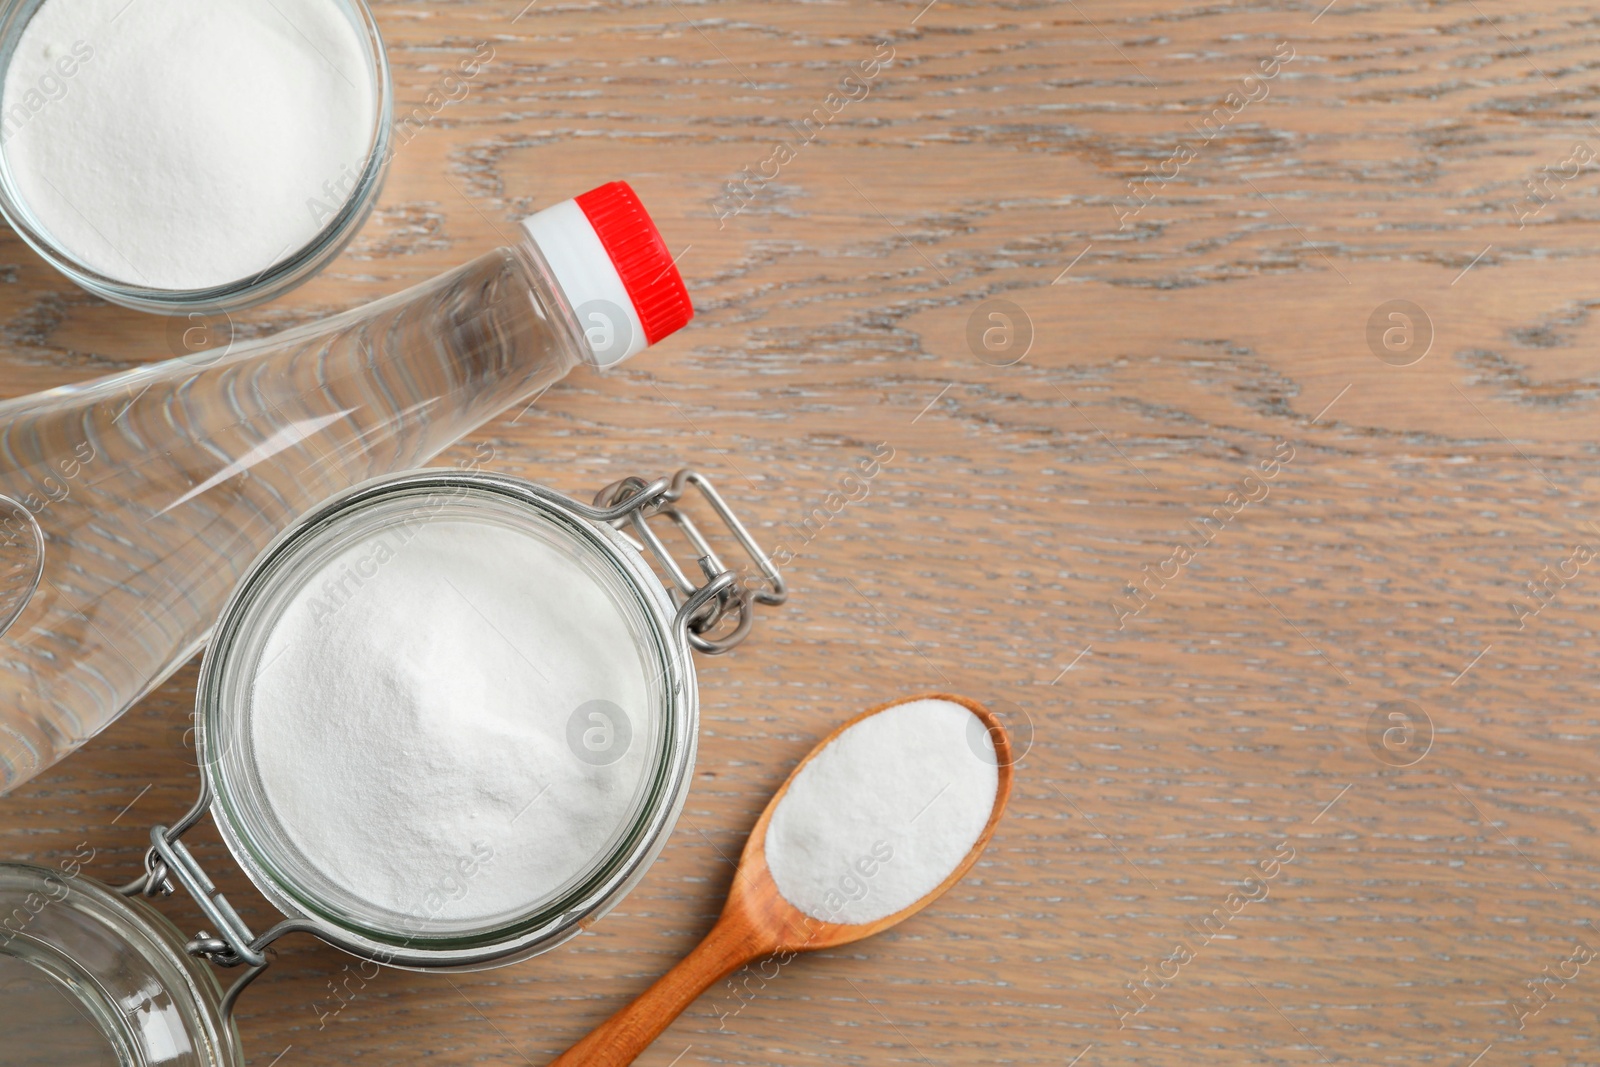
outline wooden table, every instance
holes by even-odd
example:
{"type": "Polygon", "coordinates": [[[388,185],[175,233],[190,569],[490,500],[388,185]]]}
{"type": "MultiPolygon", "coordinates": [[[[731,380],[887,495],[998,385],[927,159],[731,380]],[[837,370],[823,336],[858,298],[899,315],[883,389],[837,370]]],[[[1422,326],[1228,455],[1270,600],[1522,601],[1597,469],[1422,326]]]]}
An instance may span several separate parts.
{"type": "MultiPolygon", "coordinates": [[[[769,540],[794,546],[793,596],[736,655],[702,661],[703,739],[692,799],[659,864],[615,914],[562,951],[505,970],[447,976],[387,971],[366,982],[339,952],[293,937],[240,1008],[251,1064],[542,1064],[642,988],[709,929],[745,833],[792,764],[832,725],[867,705],[914,690],[950,690],[993,702],[1031,742],[1007,820],[982,865],[942,903],[889,935],[789,967],[701,999],[641,1064],[1414,1064],[1594,1064],[1599,1017],[1596,844],[1596,433],[1600,391],[1593,278],[1600,215],[1592,11],[1544,2],[1355,3],[786,4],[733,2],[584,5],[378,2],[401,106],[429,117],[396,157],[378,214],[324,277],[244,320],[263,331],[390,293],[497,244],[527,212],[615,176],[632,180],[662,226],[700,309],[691,329],[611,375],[581,374],[447,454],[493,445],[493,466],[582,494],[620,475],[694,465],[714,476],[769,540]],[[485,44],[494,54],[463,99],[429,108],[449,69],[485,44]],[[834,495],[859,459],[886,445],[894,456],[853,502],[834,495]],[[778,170],[728,195],[730,177],[778,170]]],[[[91,874],[116,881],[134,874],[148,825],[184,810],[197,785],[187,736],[192,665],[65,763],[0,800],[3,853],[46,861],[92,842],[91,874]]],[[[0,246],[5,390],[22,393],[167,356],[163,326],[83,296],[8,235],[0,246]]],[[[223,880],[255,926],[265,905],[236,878],[223,880]]],[[[195,910],[173,901],[166,910],[192,931],[195,910]]]]}

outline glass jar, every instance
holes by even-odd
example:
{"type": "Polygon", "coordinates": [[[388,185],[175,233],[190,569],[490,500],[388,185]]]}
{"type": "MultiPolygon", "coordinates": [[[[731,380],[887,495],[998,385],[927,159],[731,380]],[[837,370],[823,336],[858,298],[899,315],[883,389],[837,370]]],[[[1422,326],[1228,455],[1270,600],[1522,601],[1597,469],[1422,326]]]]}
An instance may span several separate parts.
{"type": "MultiPolygon", "coordinates": [[[[219,313],[238,310],[272,299],[307,281],[343,250],[370,214],[378,197],[391,155],[392,83],[383,40],[365,0],[326,0],[350,22],[363,46],[364,68],[351,76],[368,79],[374,107],[366,153],[342,203],[332,210],[315,236],[298,248],[286,249],[273,264],[248,277],[201,289],[165,289],[149,287],[110,276],[91,267],[55,240],[40,222],[21,193],[3,149],[4,137],[0,135],[0,215],[42,258],[85,290],[124,307],[170,315],[194,312],[219,313]]],[[[46,0],[8,0],[0,14],[0,90],[4,87],[9,68],[26,26],[46,0]]],[[[0,92],[0,115],[13,105],[0,92]]]]}
{"type": "MultiPolygon", "coordinates": [[[[519,479],[476,471],[423,470],[375,480],[334,497],[287,528],[252,565],[223,610],[202,667],[196,698],[197,747],[201,765],[201,797],[177,824],[153,827],[145,874],[120,891],[129,896],[163,896],[183,887],[204,912],[209,926],[187,942],[141,902],[124,900],[76,872],[66,879],[26,865],[0,865],[0,904],[33,887],[38,911],[9,942],[0,928],[0,979],[58,987],[90,1008],[106,1000],[104,969],[112,959],[136,954],[181,1011],[170,1018],[198,1059],[107,1059],[107,1063],[233,1064],[238,1056],[228,1021],[235,998],[267,965],[266,947],[286,933],[306,932],[365,960],[410,969],[476,969],[508,964],[554,948],[602,917],[635,886],[664,846],[688,793],[696,747],[698,695],[691,650],[714,654],[730,650],[748,633],[756,603],[776,605],[787,599],[783,579],[709,481],[689,470],[648,484],[637,478],[614,483],[587,505],[519,479]],[[382,906],[353,889],[306,848],[288,809],[276,804],[253,723],[264,652],[279,622],[308,589],[314,600],[330,567],[380,538],[404,536],[402,550],[435,524],[480,524],[514,532],[550,554],[551,568],[539,571],[550,592],[525,609],[566,624],[571,582],[599,592],[609,609],[600,631],[578,622],[556,661],[598,667],[643,696],[632,709],[600,700],[579,704],[572,721],[621,728],[634,763],[572,752],[579,760],[631,766],[622,785],[628,802],[581,862],[529,898],[491,914],[450,915],[382,906]],[[209,813],[236,862],[284,918],[259,934],[251,932],[184,845],[181,835],[209,813]],[[680,504],[693,487],[755,564],[746,581],[726,566],[680,504]],[[85,951],[80,940],[59,932],[80,901],[100,910],[96,935],[112,949],[85,951]],[[692,579],[651,524],[659,518],[672,523],[692,550],[699,576],[692,579]],[[245,970],[224,996],[198,959],[245,970]],[[51,880],[66,887],[45,895],[51,880]]],[[[77,1040],[57,1015],[37,1015],[52,1041],[77,1040]]],[[[366,832],[351,819],[338,830],[350,836],[366,832]]],[[[12,1037],[0,1022],[0,1047],[12,1037]]],[[[423,858],[398,854],[401,866],[423,858]]]]}
{"type": "Polygon", "coordinates": [[[0,1048],[8,1067],[243,1067],[238,1031],[222,1007],[223,995],[214,971],[188,952],[179,930],[144,901],[123,896],[70,868],[52,869],[22,864],[0,864],[0,1048]]]}

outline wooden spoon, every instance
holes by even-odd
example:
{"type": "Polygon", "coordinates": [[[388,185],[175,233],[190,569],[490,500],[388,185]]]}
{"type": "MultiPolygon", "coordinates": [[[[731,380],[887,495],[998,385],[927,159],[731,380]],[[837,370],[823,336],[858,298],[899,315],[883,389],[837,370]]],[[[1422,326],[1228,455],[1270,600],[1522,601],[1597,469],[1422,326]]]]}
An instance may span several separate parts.
{"type": "Polygon", "coordinates": [[[555,1060],[550,1067],[623,1067],[631,1062],[711,985],[746,964],[768,956],[837,947],[874,935],[916,914],[962,879],[991,840],[1008,799],[1012,781],[1012,749],[1004,728],[993,713],[973,700],[945,694],[925,694],[900,699],[871,709],[836,728],[806,756],[769,803],[749,837],[720,919],[693,951],[628,1005],[555,1060]],[[986,725],[994,744],[999,767],[995,803],[986,825],[966,856],[937,887],[907,908],[875,921],[862,924],[832,923],[812,918],[781,896],[766,862],[765,843],[769,821],[800,771],[843,732],[864,719],[892,707],[922,699],[936,699],[964,706],[986,725]]]}

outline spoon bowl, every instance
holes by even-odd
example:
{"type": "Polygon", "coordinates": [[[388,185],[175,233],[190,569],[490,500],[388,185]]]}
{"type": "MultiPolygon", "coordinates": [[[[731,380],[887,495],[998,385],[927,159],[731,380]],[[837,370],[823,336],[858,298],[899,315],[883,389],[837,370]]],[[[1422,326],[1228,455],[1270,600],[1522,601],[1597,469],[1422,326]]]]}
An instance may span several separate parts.
{"type": "Polygon", "coordinates": [[[988,708],[967,698],[946,694],[919,694],[878,705],[840,725],[807,754],[767,805],[746,842],[721,918],[693,951],[631,1003],[555,1060],[551,1067],[621,1067],[630,1063],[709,986],[746,964],[775,954],[804,952],[841,946],[872,936],[915,915],[959,882],[970,870],[992,838],[1007,803],[1013,779],[1013,750],[1003,725],[988,708]],[[845,732],[866,719],[890,709],[920,700],[936,700],[962,706],[981,722],[993,744],[998,774],[994,802],[987,821],[972,847],[939,884],[906,907],[881,918],[861,923],[829,922],[806,913],[783,896],[767,862],[767,834],[775,812],[803,770],[845,732]]]}

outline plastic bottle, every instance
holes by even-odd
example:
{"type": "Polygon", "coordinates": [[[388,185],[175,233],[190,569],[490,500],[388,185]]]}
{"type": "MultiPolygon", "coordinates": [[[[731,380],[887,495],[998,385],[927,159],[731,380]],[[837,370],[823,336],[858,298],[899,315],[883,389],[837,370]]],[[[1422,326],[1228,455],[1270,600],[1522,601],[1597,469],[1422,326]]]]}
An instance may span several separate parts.
{"type": "Polygon", "coordinates": [[[525,219],[523,240],[405,292],[324,321],[224,351],[206,352],[0,404],[0,532],[0,792],[56,762],[108,724],[197,651],[240,574],[280,528],[331,493],[380,474],[418,466],[499,412],[549,386],[579,364],[609,367],[686,324],[694,312],[666,246],[631,189],[618,181],[525,219]]]}

